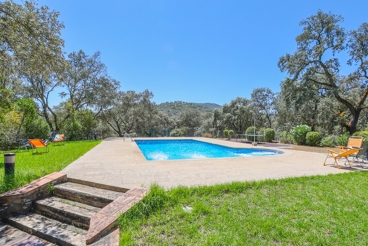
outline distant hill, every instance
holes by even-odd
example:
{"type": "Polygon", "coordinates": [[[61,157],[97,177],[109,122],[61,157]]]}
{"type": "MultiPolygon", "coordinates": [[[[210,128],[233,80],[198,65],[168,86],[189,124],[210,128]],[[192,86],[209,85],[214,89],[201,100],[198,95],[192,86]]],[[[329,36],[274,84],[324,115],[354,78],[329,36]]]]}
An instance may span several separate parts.
{"type": "Polygon", "coordinates": [[[173,117],[179,116],[183,111],[190,110],[197,110],[202,113],[206,113],[213,112],[214,108],[219,108],[223,107],[219,105],[214,103],[191,103],[180,101],[176,101],[174,102],[167,102],[159,104],[158,105],[159,110],[160,110],[168,115],[168,116],[173,117]]]}
{"type": "Polygon", "coordinates": [[[204,107],[205,107],[213,109],[220,108],[223,106],[213,103],[193,103],[204,107]]]}

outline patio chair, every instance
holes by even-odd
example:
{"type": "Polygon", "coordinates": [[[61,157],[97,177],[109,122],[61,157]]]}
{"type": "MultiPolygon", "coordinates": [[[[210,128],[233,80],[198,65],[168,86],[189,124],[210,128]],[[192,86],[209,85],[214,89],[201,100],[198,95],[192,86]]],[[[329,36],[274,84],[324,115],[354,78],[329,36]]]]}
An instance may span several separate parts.
{"type": "Polygon", "coordinates": [[[20,139],[17,141],[18,147],[18,151],[22,150],[20,149],[28,150],[28,147],[32,147],[31,146],[27,140],[25,139],[20,139]]]}
{"type": "Polygon", "coordinates": [[[339,158],[340,159],[346,159],[345,166],[347,161],[348,162],[350,167],[352,167],[351,164],[351,163],[348,158],[349,157],[354,156],[354,158],[359,151],[359,149],[353,148],[340,153],[338,153],[332,150],[328,150],[329,153],[328,154],[325,160],[324,165],[325,166],[326,166],[326,162],[327,158],[334,158],[334,165],[335,163],[340,170],[340,167],[338,163],[339,158]]]}
{"type": "Polygon", "coordinates": [[[349,149],[356,148],[360,149],[362,147],[363,141],[363,137],[359,136],[353,136],[355,137],[350,137],[348,141],[347,146],[337,146],[338,150],[342,152],[343,152],[349,149]]]}
{"type": "Polygon", "coordinates": [[[59,144],[63,144],[64,140],[64,134],[56,134],[52,140],[53,145],[54,144],[59,143],[59,144]]]}
{"type": "Polygon", "coordinates": [[[32,148],[32,153],[39,153],[38,150],[40,148],[45,148],[46,150],[45,154],[46,153],[49,152],[48,145],[49,144],[45,143],[40,139],[29,139],[28,141],[30,144],[32,148]]]}
{"type": "Polygon", "coordinates": [[[356,155],[355,157],[356,161],[358,161],[361,167],[364,168],[363,165],[364,164],[368,164],[364,161],[368,159],[367,153],[368,149],[368,142],[364,142],[361,149],[359,151],[356,155]],[[358,160],[361,159],[361,161],[358,160]]]}

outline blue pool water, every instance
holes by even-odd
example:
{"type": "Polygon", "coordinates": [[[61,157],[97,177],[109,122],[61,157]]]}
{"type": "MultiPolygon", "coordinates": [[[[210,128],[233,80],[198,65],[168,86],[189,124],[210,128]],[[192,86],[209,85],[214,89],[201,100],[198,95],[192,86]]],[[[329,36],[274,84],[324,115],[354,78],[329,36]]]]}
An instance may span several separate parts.
{"type": "Polygon", "coordinates": [[[270,156],[280,154],[284,152],[273,150],[254,148],[241,148],[241,149],[222,146],[198,141],[194,140],[134,140],[147,160],[168,160],[189,159],[212,158],[237,157],[246,156],[270,156]]]}

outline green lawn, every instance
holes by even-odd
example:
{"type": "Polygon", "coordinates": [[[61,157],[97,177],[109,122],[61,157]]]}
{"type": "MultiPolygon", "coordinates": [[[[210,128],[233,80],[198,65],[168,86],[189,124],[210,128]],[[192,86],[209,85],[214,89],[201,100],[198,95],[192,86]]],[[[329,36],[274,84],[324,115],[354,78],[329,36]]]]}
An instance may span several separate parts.
{"type": "MultiPolygon", "coordinates": [[[[101,140],[96,141],[82,141],[66,142],[62,145],[57,145],[49,144],[49,153],[36,154],[32,154],[32,150],[15,152],[16,153],[15,170],[15,174],[13,178],[11,177],[4,176],[4,160],[3,155],[0,164],[0,194],[31,182],[32,181],[50,173],[61,170],[101,142],[101,140]]],[[[44,152],[45,148],[41,148],[38,152],[44,152]]]]}
{"type": "Polygon", "coordinates": [[[368,245],[368,172],[352,172],[335,175],[306,177],[241,183],[193,188],[178,188],[166,191],[156,186],[151,187],[151,192],[144,200],[120,217],[119,223],[121,230],[121,245],[368,245]],[[194,208],[189,212],[183,211],[183,207],[189,207],[194,208]]]}

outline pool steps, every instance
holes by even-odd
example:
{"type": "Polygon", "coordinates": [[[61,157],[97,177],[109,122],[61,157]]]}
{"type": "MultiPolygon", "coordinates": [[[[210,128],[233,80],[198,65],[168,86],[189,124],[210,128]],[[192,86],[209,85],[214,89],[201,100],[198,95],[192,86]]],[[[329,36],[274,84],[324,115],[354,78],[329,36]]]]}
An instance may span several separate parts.
{"type": "Polygon", "coordinates": [[[25,245],[51,245],[55,244],[60,245],[119,245],[119,231],[116,227],[115,223],[118,216],[126,211],[145,196],[148,190],[137,186],[130,190],[117,187],[109,187],[104,185],[70,179],[66,182],[53,186],[53,196],[46,197],[33,201],[32,209],[28,213],[8,216],[2,220],[9,225],[0,223],[0,233],[6,230],[8,236],[5,239],[0,239],[0,246],[2,241],[7,245],[19,245],[19,241],[25,245]]]}

